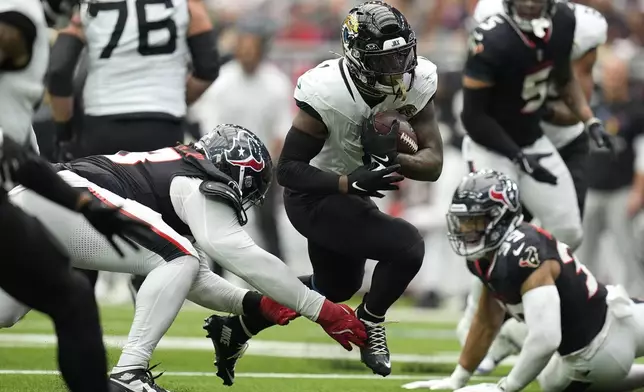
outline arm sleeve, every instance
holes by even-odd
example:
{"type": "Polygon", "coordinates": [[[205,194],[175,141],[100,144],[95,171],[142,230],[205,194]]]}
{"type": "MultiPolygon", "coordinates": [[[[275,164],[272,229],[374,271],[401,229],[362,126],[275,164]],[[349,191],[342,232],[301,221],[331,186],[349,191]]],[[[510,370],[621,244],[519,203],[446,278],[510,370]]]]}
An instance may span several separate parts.
{"type": "Polygon", "coordinates": [[[74,35],[62,33],[58,35],[51,52],[47,76],[47,87],[49,91],[53,96],[64,97],[69,97],[73,95],[73,81],[76,68],[80,55],[85,45],[84,42],[74,35]]]}
{"type": "Polygon", "coordinates": [[[313,321],[317,320],[325,298],[319,294],[307,288],[281,260],[256,245],[239,224],[234,211],[226,204],[206,197],[198,191],[200,180],[181,177],[174,179],[171,185],[171,192],[174,196],[173,204],[179,215],[189,227],[200,248],[218,264],[243,279],[262,293],[313,321]],[[176,195],[181,195],[178,201],[176,195]]]}
{"type": "Polygon", "coordinates": [[[528,327],[528,333],[517,362],[506,379],[506,392],[512,392],[520,391],[533,381],[546,366],[552,356],[560,345],[561,340],[560,298],[557,289],[554,285],[548,285],[535,288],[523,294],[522,299],[525,315],[525,321],[528,327]]]}
{"type": "Polygon", "coordinates": [[[463,110],[461,116],[462,123],[471,139],[480,144],[510,159],[514,159],[521,151],[520,147],[516,144],[508,134],[488,112],[487,107],[487,103],[491,98],[491,88],[473,89],[463,88],[463,110]]]}
{"type": "Polygon", "coordinates": [[[320,152],[323,146],[325,141],[314,137],[298,129],[292,127],[286,137],[278,165],[277,172],[277,179],[279,184],[287,188],[304,192],[320,194],[331,194],[339,192],[339,175],[323,171],[314,167],[309,164],[310,160],[320,152]]]}
{"type": "Polygon", "coordinates": [[[75,210],[81,191],[68,185],[56,174],[51,166],[48,162],[36,155],[30,153],[17,143],[8,137],[4,136],[2,142],[3,155],[6,160],[16,162],[18,166],[14,165],[14,178],[17,182],[52,201],[71,210],[75,210]]]}

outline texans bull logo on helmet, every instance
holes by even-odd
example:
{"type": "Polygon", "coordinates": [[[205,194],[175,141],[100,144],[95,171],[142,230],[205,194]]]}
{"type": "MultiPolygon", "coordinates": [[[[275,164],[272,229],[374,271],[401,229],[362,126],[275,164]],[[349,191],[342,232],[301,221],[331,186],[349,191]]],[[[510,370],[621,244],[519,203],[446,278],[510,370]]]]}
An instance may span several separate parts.
{"type": "Polygon", "coordinates": [[[260,143],[255,136],[246,131],[242,130],[233,138],[233,143],[230,149],[225,150],[225,158],[230,164],[251,169],[256,172],[260,172],[264,169],[266,164],[262,156],[260,143]]]}
{"type": "Polygon", "coordinates": [[[513,185],[509,186],[498,186],[490,188],[488,192],[490,199],[500,203],[507,207],[511,211],[517,211],[520,207],[516,191],[513,185]]]}

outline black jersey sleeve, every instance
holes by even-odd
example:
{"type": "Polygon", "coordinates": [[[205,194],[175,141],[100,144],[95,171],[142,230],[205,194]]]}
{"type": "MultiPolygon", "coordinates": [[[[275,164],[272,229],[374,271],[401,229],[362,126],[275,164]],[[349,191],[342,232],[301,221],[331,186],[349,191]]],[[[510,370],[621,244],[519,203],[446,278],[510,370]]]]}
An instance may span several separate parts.
{"type": "Polygon", "coordinates": [[[499,24],[506,22],[499,16],[492,16],[475,28],[471,33],[468,42],[469,49],[464,71],[464,75],[477,80],[485,82],[494,83],[501,69],[503,61],[502,51],[500,45],[501,43],[497,37],[499,24]]]}

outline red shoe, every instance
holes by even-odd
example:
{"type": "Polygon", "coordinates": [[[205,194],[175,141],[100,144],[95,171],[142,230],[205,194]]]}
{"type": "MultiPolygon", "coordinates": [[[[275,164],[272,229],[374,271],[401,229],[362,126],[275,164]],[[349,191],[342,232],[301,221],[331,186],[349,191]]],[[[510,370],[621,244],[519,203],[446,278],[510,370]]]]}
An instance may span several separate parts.
{"type": "Polygon", "coordinates": [[[268,320],[278,325],[286,325],[292,320],[299,316],[296,312],[280,304],[268,297],[263,296],[260,302],[260,311],[263,316],[268,320]]]}
{"type": "Polygon", "coordinates": [[[351,343],[360,347],[364,346],[367,336],[364,324],[355,316],[354,312],[349,306],[342,304],[335,304],[326,299],[316,322],[322,326],[322,327],[328,335],[342,345],[346,350],[351,351],[352,349],[351,343]]]}

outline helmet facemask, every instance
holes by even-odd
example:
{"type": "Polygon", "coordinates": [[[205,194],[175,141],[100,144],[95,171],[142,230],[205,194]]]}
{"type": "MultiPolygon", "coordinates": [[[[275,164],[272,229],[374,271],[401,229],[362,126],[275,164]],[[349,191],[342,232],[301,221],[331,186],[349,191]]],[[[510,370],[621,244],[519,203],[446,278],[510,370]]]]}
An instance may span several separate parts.
{"type": "Polygon", "coordinates": [[[396,23],[389,23],[378,33],[382,35],[377,38],[370,35],[369,27],[361,26],[358,21],[358,15],[365,15],[361,11],[353,10],[346,18],[342,28],[342,36],[343,52],[350,72],[359,90],[369,96],[376,97],[381,97],[385,95],[393,95],[405,100],[412,83],[413,71],[417,64],[416,40],[415,35],[400,12],[394,8],[390,8],[391,12],[398,18],[396,23]]]}
{"type": "Polygon", "coordinates": [[[553,0],[504,0],[504,5],[506,13],[510,16],[521,30],[534,33],[539,38],[543,38],[546,34],[546,30],[550,28],[551,24],[551,18],[555,9],[553,0]]]}

